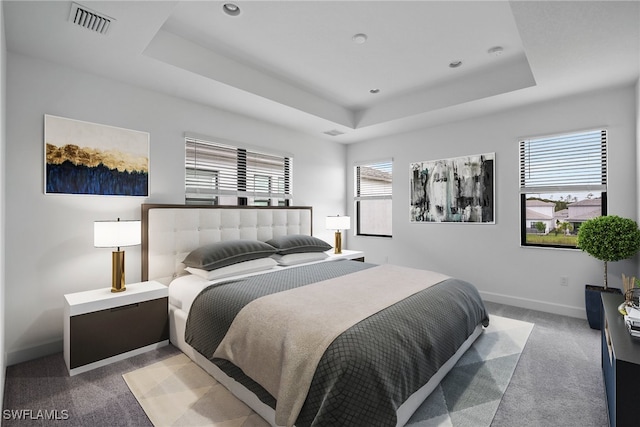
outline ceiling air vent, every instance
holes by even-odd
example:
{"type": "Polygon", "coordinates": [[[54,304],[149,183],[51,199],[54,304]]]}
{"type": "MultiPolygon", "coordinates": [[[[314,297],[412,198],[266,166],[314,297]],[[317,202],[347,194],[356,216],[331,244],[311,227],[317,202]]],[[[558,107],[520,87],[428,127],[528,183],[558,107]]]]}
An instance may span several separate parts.
{"type": "Polygon", "coordinates": [[[342,135],[345,133],[335,129],[332,130],[331,130],[323,132],[325,134],[331,136],[337,136],[342,135]]]}
{"type": "Polygon", "coordinates": [[[102,34],[107,34],[108,31],[115,19],[73,2],[72,5],[69,17],[69,21],[84,28],[102,34]]]}

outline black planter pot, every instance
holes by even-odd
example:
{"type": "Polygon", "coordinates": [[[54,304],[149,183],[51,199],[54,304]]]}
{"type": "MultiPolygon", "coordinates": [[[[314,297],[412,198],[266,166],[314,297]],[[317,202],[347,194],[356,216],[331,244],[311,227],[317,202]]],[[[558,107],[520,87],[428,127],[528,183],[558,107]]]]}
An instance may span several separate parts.
{"type": "Polygon", "coordinates": [[[621,290],[617,288],[608,288],[605,290],[604,286],[585,285],[585,305],[588,323],[592,329],[601,330],[601,318],[602,306],[601,293],[605,292],[608,293],[614,293],[621,294],[621,290]]]}

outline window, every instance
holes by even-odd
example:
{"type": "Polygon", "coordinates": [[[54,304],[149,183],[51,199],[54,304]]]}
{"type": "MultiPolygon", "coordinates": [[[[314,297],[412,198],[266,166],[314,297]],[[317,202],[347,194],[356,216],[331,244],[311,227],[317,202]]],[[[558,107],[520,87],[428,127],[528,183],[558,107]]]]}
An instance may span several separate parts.
{"type": "Polygon", "coordinates": [[[535,246],[575,248],[578,229],[583,222],[591,218],[606,214],[607,202],[606,192],[607,178],[607,130],[602,130],[591,131],[524,140],[520,141],[520,186],[521,220],[521,245],[526,246],[535,246]]]}
{"type": "Polygon", "coordinates": [[[292,157],[261,152],[187,136],[185,140],[185,203],[190,204],[240,205],[288,206],[292,197],[291,186],[292,157]]]}
{"type": "Polygon", "coordinates": [[[358,165],[354,168],[356,227],[356,235],[392,237],[392,160],[378,162],[358,165]]]}

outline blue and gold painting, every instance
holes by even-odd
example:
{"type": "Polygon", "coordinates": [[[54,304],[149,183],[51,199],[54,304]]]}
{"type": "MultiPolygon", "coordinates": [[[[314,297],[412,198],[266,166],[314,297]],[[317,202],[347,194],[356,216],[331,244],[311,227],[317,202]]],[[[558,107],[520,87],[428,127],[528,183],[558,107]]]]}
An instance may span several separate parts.
{"type": "Polygon", "coordinates": [[[48,115],[45,115],[45,194],[78,194],[114,196],[148,196],[149,168],[149,133],[97,124],[48,115]]]}

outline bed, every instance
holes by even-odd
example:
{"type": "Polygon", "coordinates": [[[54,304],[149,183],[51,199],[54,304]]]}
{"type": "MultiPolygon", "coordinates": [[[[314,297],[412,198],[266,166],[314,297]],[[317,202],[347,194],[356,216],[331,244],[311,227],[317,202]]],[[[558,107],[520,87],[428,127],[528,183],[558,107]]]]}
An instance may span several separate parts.
{"type": "Polygon", "coordinates": [[[488,314],[475,287],[469,283],[434,272],[403,267],[335,259],[325,253],[330,246],[312,236],[312,209],[308,207],[244,207],[142,204],[142,280],[156,280],[169,286],[170,341],[272,425],[321,426],[354,425],[403,425],[488,325],[488,314]]]}

